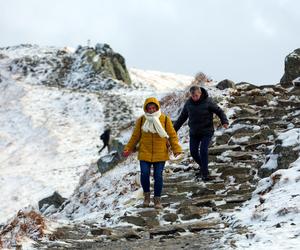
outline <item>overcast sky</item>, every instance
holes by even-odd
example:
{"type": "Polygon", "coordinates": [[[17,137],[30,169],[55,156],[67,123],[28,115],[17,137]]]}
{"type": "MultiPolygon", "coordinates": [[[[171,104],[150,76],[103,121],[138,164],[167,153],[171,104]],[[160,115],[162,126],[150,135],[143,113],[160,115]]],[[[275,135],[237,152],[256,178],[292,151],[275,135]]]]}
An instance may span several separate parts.
{"type": "Polygon", "coordinates": [[[117,52],[121,53],[125,58],[128,67],[192,75],[200,71],[204,72],[215,80],[231,79],[236,82],[245,81],[257,84],[269,84],[279,82],[284,70],[284,57],[295,49],[300,47],[300,0],[106,0],[0,0],[1,5],[0,24],[0,47],[28,43],[43,45],[66,46],[76,47],[80,44],[85,46],[90,38],[92,46],[97,43],[107,43],[117,52]]]}

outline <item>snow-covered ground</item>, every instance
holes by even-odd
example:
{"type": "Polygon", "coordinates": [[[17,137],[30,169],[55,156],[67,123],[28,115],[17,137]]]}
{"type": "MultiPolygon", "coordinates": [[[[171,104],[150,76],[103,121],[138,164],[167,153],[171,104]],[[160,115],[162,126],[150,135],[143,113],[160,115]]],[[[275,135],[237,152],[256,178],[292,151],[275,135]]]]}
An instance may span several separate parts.
{"type": "Polygon", "coordinates": [[[97,160],[97,147],[99,134],[103,129],[103,121],[102,105],[98,101],[96,96],[92,94],[79,93],[29,85],[11,80],[1,84],[0,99],[0,163],[0,182],[2,194],[0,198],[0,222],[4,222],[8,217],[14,215],[16,211],[29,204],[36,205],[39,200],[51,194],[55,191],[59,191],[63,196],[68,197],[73,191],[78,182],[80,176],[84,170],[97,160]]]}
{"type": "Polygon", "coordinates": [[[179,74],[161,72],[157,71],[143,70],[132,68],[129,71],[131,77],[133,81],[146,83],[148,85],[159,91],[172,91],[176,90],[177,91],[185,89],[188,85],[190,85],[193,79],[193,77],[184,75],[177,75],[179,74]]]}
{"type": "MultiPolygon", "coordinates": [[[[4,222],[19,210],[28,205],[37,206],[39,200],[48,196],[57,191],[63,196],[67,198],[72,194],[79,181],[81,175],[94,163],[99,159],[97,146],[101,144],[99,137],[105,127],[103,110],[105,105],[96,94],[86,91],[75,91],[71,89],[51,87],[37,84],[45,77],[40,64],[40,72],[25,77],[9,72],[8,67],[13,59],[24,57],[43,58],[49,54],[55,55],[57,48],[32,46],[18,46],[1,51],[4,56],[0,61],[0,73],[2,81],[0,87],[0,183],[2,195],[0,197],[0,224],[4,222]]],[[[134,82],[141,82],[147,87],[140,91],[132,89],[115,90],[116,94],[121,95],[132,103],[133,117],[137,117],[143,112],[141,108],[145,97],[154,96],[160,98],[169,91],[182,89],[190,84],[191,77],[155,72],[148,72],[140,70],[133,70],[139,74],[132,75],[134,82]],[[145,77],[151,79],[151,84],[145,81],[145,77]]],[[[67,50],[67,53],[72,53],[72,50],[67,50]]],[[[49,68],[48,63],[44,68],[49,68]]]]}
{"type": "MultiPolygon", "coordinates": [[[[111,214],[110,224],[125,211],[130,213],[131,205],[141,197],[138,174],[138,163],[134,155],[104,175],[91,170],[89,178],[82,186],[77,189],[78,193],[72,195],[79,182],[80,178],[99,157],[98,153],[99,135],[105,127],[103,111],[107,103],[102,102],[97,93],[75,90],[64,88],[49,87],[42,85],[30,84],[30,78],[26,78],[26,82],[18,75],[12,75],[7,69],[9,60],[34,53],[39,53],[40,49],[36,47],[9,50],[8,58],[0,59],[0,182],[1,189],[0,204],[0,225],[24,207],[30,205],[36,208],[39,200],[57,191],[65,197],[71,197],[71,201],[61,213],[54,214],[51,218],[63,221],[71,219],[78,221],[87,220],[100,222],[106,213],[111,214]]],[[[299,211],[300,205],[299,185],[300,181],[300,157],[289,169],[277,171],[267,178],[261,180],[252,198],[239,212],[229,215],[236,226],[247,226],[250,230],[247,236],[234,234],[229,229],[225,231],[224,240],[233,239],[238,249],[264,249],[268,247],[275,249],[298,249],[300,245],[299,241],[300,229],[299,225],[300,221],[299,211]]],[[[140,82],[144,84],[142,89],[116,89],[115,92],[132,104],[133,119],[143,112],[141,108],[145,97],[152,95],[161,98],[168,93],[184,90],[191,82],[192,77],[159,72],[131,69],[130,73],[134,82],[140,82]]],[[[299,137],[299,129],[295,128],[278,136],[283,142],[283,146],[296,145],[300,146],[299,137]]],[[[227,106],[222,97],[225,92],[207,86],[210,95],[221,100],[220,106],[227,106]]],[[[175,104],[166,111],[173,116],[179,107],[175,104]]],[[[231,128],[231,132],[240,128],[237,124],[231,128]]],[[[234,109],[227,110],[227,115],[234,113],[234,109]]],[[[186,128],[180,131],[179,136],[187,132],[186,128]]],[[[182,141],[184,148],[188,147],[187,141],[182,141]]],[[[268,168],[273,168],[272,162],[277,161],[269,161],[268,168]]],[[[37,78],[31,80],[35,83],[40,82],[37,78]]],[[[124,134],[128,138],[129,134],[127,130],[124,134]]],[[[46,55],[48,48],[43,48],[46,55]]]]}
{"type": "MultiPolygon", "coordinates": [[[[300,245],[299,239],[300,235],[300,156],[296,161],[292,163],[288,169],[279,169],[270,176],[259,181],[257,188],[253,194],[252,199],[245,203],[243,207],[240,211],[234,213],[230,221],[234,223],[235,227],[245,226],[249,229],[249,233],[240,235],[236,233],[227,232],[223,238],[228,240],[228,238],[234,239],[237,249],[274,249],[278,250],[299,249],[300,245]]],[[[282,146],[291,146],[300,147],[300,129],[296,128],[280,134],[278,137],[282,142],[282,146]]],[[[275,166],[269,166],[272,170],[275,166]]]]}

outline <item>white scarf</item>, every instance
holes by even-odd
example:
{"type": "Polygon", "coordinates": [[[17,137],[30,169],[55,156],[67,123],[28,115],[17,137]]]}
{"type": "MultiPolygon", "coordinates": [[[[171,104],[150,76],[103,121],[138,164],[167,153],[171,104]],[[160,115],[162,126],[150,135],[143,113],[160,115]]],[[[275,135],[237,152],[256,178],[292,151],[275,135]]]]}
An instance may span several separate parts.
{"type": "Polygon", "coordinates": [[[149,113],[145,113],[144,116],[146,119],[142,127],[142,130],[146,132],[154,133],[158,133],[160,137],[165,138],[163,137],[169,138],[169,137],[165,130],[162,126],[160,121],[159,118],[161,115],[161,111],[159,110],[151,114],[149,113]]]}

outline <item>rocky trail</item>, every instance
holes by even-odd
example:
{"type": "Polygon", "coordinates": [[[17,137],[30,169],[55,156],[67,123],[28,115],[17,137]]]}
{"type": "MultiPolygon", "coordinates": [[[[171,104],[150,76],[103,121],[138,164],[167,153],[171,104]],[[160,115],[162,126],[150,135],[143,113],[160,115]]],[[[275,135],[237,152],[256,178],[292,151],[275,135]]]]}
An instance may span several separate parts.
{"type": "MultiPolygon", "coordinates": [[[[119,222],[127,222],[127,226],[102,227],[98,224],[71,224],[57,229],[34,244],[37,249],[178,249],[220,249],[224,245],[219,241],[225,228],[232,227],[233,233],[247,234],[247,228],[233,227],[228,222],[228,216],[250,198],[259,179],[268,176],[276,169],[260,168],[269,159],[268,157],[274,149],[279,152],[278,164],[277,169],[287,166],[294,161],[296,156],[295,152],[281,146],[280,142],[277,138],[277,134],[291,128],[300,126],[299,111],[299,87],[288,90],[278,86],[263,86],[259,87],[249,84],[239,84],[228,98],[228,107],[233,108],[236,112],[229,117],[231,121],[230,128],[223,132],[217,131],[209,151],[209,168],[214,179],[209,182],[204,182],[195,178],[195,171],[197,167],[186,150],[184,160],[177,162],[169,162],[166,166],[164,177],[164,186],[162,200],[163,210],[156,210],[152,207],[143,209],[140,202],[129,212],[124,211],[124,215],[119,218],[119,222]]],[[[229,240],[225,243],[234,247],[234,241],[229,240]]],[[[109,221],[111,215],[107,214],[105,219],[109,221]]]]}

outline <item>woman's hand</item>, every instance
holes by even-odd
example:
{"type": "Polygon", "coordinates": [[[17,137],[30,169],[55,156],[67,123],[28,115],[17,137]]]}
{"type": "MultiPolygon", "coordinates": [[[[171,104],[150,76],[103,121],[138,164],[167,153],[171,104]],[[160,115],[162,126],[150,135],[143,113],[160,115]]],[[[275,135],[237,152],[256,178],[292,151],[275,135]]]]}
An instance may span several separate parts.
{"type": "Polygon", "coordinates": [[[174,157],[176,158],[178,156],[182,154],[182,152],[176,152],[178,153],[174,153],[174,157]]]}
{"type": "Polygon", "coordinates": [[[229,125],[227,124],[223,124],[223,128],[227,129],[229,125]]]}
{"type": "Polygon", "coordinates": [[[128,157],[131,153],[131,151],[129,150],[124,150],[122,154],[124,158],[125,157],[128,157]]]}

